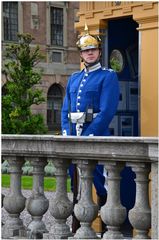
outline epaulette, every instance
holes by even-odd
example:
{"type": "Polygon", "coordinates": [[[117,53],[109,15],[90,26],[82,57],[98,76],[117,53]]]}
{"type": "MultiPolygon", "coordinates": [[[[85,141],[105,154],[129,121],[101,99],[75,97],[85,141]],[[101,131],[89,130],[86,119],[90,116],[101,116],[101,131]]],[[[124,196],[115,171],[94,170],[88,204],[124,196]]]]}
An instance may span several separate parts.
{"type": "Polygon", "coordinates": [[[109,67],[108,71],[113,72],[114,72],[114,70],[110,68],[109,67]]]}
{"type": "Polygon", "coordinates": [[[105,67],[103,67],[102,70],[106,70],[110,72],[114,72],[114,70],[110,68],[108,69],[105,67]]]}

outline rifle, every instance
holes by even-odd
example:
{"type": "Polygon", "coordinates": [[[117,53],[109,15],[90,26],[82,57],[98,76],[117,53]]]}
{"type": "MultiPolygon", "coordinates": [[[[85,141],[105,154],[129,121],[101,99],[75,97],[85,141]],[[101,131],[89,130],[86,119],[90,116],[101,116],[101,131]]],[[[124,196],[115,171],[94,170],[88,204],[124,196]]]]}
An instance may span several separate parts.
{"type": "MultiPolygon", "coordinates": [[[[78,179],[77,168],[76,164],[74,164],[73,179],[73,205],[74,207],[76,203],[78,203],[77,197],[78,193],[78,179]]],[[[72,233],[76,233],[77,229],[80,227],[80,223],[78,219],[76,217],[73,211],[72,218],[73,216],[72,221],[72,233]]]]}

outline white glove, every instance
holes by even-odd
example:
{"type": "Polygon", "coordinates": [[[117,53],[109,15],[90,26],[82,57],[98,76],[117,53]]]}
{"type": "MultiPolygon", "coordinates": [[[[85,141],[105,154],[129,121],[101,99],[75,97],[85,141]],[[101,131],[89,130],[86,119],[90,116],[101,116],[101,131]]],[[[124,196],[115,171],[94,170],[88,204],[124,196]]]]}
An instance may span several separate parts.
{"type": "Polygon", "coordinates": [[[67,133],[65,129],[64,129],[62,133],[63,136],[67,136],[67,133]]]}

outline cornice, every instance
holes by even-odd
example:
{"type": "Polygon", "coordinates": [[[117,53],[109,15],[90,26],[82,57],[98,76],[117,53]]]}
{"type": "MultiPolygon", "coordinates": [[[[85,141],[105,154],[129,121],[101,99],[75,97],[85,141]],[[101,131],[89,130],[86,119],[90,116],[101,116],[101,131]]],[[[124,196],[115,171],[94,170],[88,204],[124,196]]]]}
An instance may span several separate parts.
{"type": "Polygon", "coordinates": [[[139,16],[135,17],[134,15],[133,19],[140,24],[150,23],[154,22],[158,22],[158,15],[154,15],[150,16],[139,16]]]}
{"type": "MultiPolygon", "coordinates": [[[[80,21],[75,24],[76,30],[77,28],[79,32],[83,32],[83,28],[85,21],[86,21],[92,34],[98,34],[96,30],[103,29],[106,27],[107,20],[114,18],[124,17],[132,16],[135,21],[139,23],[139,25],[141,25],[148,23],[154,23],[154,25],[152,26],[146,26],[149,28],[156,28],[157,23],[158,19],[158,11],[157,13],[158,6],[158,2],[153,1],[149,2],[143,2],[139,1],[141,2],[123,2],[122,1],[120,5],[113,5],[115,4],[109,5],[107,1],[107,3],[105,3],[105,6],[102,10],[102,6],[101,4],[101,8],[95,9],[94,8],[94,4],[84,5],[83,8],[84,10],[78,13],[79,18],[80,16],[80,21]],[[100,24],[101,21],[106,23],[104,24],[100,24]]],[[[138,28],[141,29],[146,29],[145,27],[141,26],[138,28]]],[[[99,4],[101,3],[100,1],[99,4]]]]}

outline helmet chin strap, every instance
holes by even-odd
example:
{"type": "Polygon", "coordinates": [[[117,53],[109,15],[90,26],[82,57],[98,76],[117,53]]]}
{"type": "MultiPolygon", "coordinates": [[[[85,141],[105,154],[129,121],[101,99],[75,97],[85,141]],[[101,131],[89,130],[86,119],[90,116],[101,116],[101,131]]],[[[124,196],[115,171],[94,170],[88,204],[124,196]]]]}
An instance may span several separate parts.
{"type": "Polygon", "coordinates": [[[90,63],[84,62],[84,64],[86,67],[90,67],[96,65],[99,61],[99,59],[95,61],[96,62],[90,63]]]}

